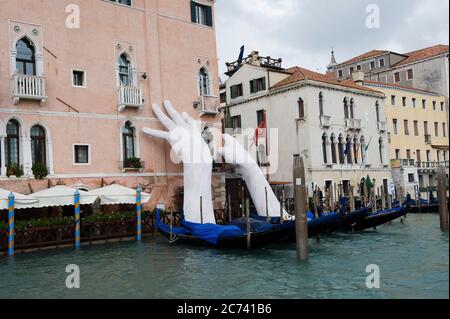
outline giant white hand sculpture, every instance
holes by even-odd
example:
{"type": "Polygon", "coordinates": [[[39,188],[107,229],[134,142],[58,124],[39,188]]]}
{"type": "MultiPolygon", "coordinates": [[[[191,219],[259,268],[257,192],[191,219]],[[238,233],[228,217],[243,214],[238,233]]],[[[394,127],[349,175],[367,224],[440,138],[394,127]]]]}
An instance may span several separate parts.
{"type": "Polygon", "coordinates": [[[200,129],[192,118],[186,113],[179,114],[169,101],[164,101],[164,107],[170,117],[163,113],[158,105],[153,105],[153,110],[158,118],[168,131],[161,131],[148,128],[144,128],[143,132],[148,135],[166,140],[171,144],[172,148],[184,165],[184,213],[186,221],[196,223],[216,223],[214,213],[212,201],[211,183],[212,167],[213,160],[208,146],[202,137],[200,129]],[[201,215],[200,202],[202,200],[202,213],[201,215]]]}
{"type": "MultiPolygon", "coordinates": [[[[227,134],[223,135],[224,146],[217,151],[225,160],[225,162],[235,166],[237,171],[244,179],[256,209],[259,216],[267,217],[267,213],[271,217],[280,217],[280,203],[273,192],[266,178],[256,162],[243,146],[234,138],[227,134]],[[267,212],[266,210],[266,197],[265,192],[267,189],[267,212]]],[[[291,219],[290,215],[283,209],[283,215],[284,219],[291,219]]]]}

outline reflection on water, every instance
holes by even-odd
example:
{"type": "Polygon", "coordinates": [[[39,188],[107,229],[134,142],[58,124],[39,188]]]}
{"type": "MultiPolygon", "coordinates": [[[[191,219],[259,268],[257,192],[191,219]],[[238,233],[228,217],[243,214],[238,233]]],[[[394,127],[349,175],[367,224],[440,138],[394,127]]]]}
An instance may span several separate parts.
{"type": "Polygon", "coordinates": [[[18,255],[14,258],[0,257],[0,298],[449,298],[449,243],[447,234],[442,234],[439,229],[439,217],[435,215],[410,215],[402,225],[399,221],[381,227],[374,231],[352,234],[340,233],[310,241],[311,256],[307,263],[300,264],[296,262],[295,245],[270,247],[252,252],[215,250],[182,246],[169,246],[165,239],[158,236],[146,239],[141,243],[133,242],[85,247],[78,251],[70,249],[49,251],[18,255]],[[81,271],[81,289],[68,290],[65,285],[66,276],[65,269],[68,264],[78,264],[81,271]],[[378,264],[381,272],[381,289],[370,290],[365,287],[366,267],[370,264],[378,264]]]}

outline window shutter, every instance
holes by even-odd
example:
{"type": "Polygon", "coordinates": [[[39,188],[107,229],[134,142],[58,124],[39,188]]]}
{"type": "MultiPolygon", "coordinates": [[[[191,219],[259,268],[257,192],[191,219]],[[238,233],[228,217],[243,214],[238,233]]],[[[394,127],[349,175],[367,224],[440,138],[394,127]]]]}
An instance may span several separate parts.
{"type": "Polygon", "coordinates": [[[205,6],[206,16],[206,25],[210,27],[213,27],[212,10],[212,7],[210,6],[205,6]]]}
{"type": "Polygon", "coordinates": [[[265,91],[266,89],[266,80],[264,77],[262,80],[262,90],[265,91]]]}
{"type": "Polygon", "coordinates": [[[251,80],[250,83],[250,93],[254,93],[256,91],[255,88],[255,80],[251,80]]]}
{"type": "Polygon", "coordinates": [[[193,1],[191,1],[191,21],[195,23],[196,23],[197,19],[196,14],[196,3],[193,1]]]}

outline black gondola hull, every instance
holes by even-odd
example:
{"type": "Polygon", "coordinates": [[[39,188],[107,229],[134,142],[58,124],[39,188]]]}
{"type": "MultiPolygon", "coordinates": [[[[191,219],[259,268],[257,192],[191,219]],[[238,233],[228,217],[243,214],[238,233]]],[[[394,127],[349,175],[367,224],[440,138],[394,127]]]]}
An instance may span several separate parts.
{"type": "Polygon", "coordinates": [[[377,227],[406,215],[408,212],[408,207],[402,207],[397,210],[390,213],[380,214],[371,216],[371,215],[361,220],[354,225],[352,229],[355,231],[360,231],[377,227]]]}

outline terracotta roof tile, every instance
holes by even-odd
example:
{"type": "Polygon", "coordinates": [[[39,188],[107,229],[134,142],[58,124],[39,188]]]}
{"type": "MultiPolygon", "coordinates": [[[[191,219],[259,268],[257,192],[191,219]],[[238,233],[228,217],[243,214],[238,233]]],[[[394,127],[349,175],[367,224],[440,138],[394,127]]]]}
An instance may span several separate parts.
{"type": "Polygon", "coordinates": [[[340,81],[329,77],[325,75],[302,68],[297,66],[298,67],[289,68],[287,71],[292,74],[285,79],[279,82],[272,86],[272,89],[280,88],[286,85],[292,84],[306,80],[306,79],[324,83],[340,86],[353,89],[375,93],[380,93],[382,92],[359,85],[354,82],[350,80],[344,80],[340,81]]]}
{"type": "Polygon", "coordinates": [[[441,54],[448,53],[449,51],[449,46],[447,45],[436,45],[434,46],[422,49],[407,53],[404,55],[409,56],[395,65],[393,66],[395,67],[405,65],[414,62],[433,57],[441,54]]]}
{"type": "Polygon", "coordinates": [[[365,80],[364,83],[368,85],[377,85],[389,87],[402,89],[424,93],[436,95],[438,95],[440,94],[435,92],[419,89],[412,87],[410,87],[403,85],[391,83],[378,82],[374,81],[369,81],[365,80]]]}
{"type": "Polygon", "coordinates": [[[363,60],[377,56],[382,55],[389,52],[390,51],[378,50],[373,50],[368,52],[367,52],[358,56],[341,63],[340,63],[337,65],[347,64],[363,60]]]}

